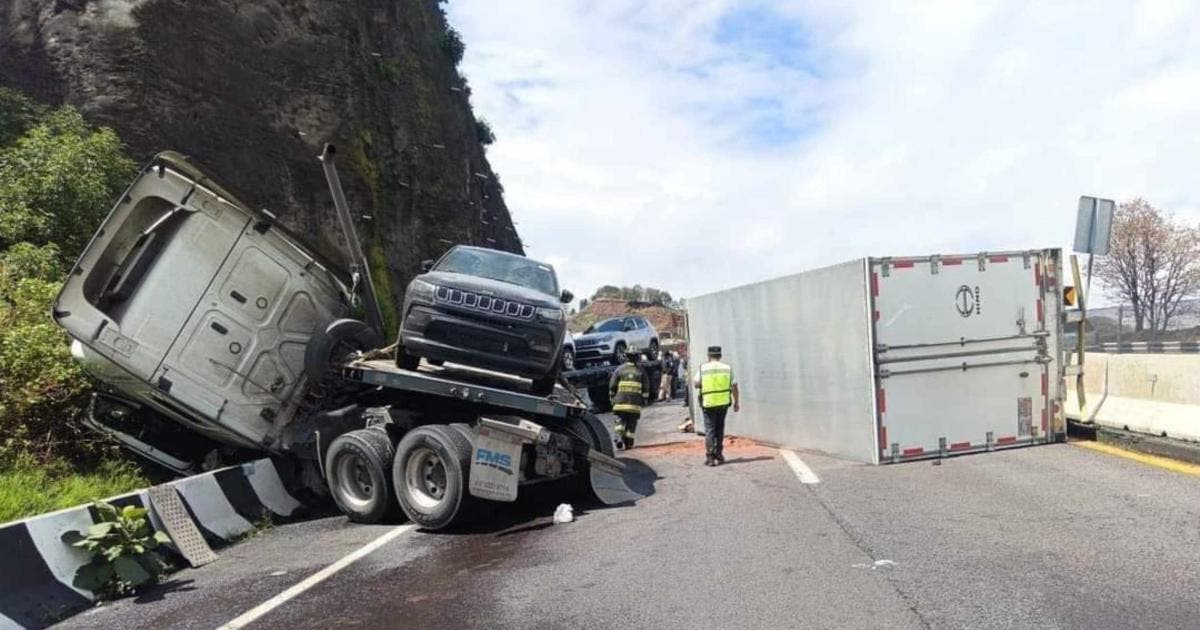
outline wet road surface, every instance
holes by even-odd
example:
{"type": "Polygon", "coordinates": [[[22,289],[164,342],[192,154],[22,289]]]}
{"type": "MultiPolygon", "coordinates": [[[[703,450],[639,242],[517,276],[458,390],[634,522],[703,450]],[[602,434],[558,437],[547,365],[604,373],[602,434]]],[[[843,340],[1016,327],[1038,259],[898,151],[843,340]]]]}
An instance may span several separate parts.
{"type": "MultiPolygon", "coordinates": [[[[703,467],[703,449],[696,437],[673,432],[683,409],[656,405],[639,428],[639,448],[624,454],[631,486],[647,496],[633,505],[607,508],[575,500],[577,521],[554,525],[550,518],[564,488],[541,486],[514,506],[493,506],[477,524],[451,532],[405,532],[333,576],[255,620],[249,627],[564,628],[820,627],[825,628],[1084,628],[1195,627],[1200,601],[1200,480],[1064,444],[884,467],[865,466],[805,452],[798,453],[820,482],[805,484],[775,449],[738,441],[727,447],[728,464],[718,469],[703,467]]],[[[67,621],[63,627],[218,627],[395,527],[354,525],[334,516],[275,528],[222,552],[218,563],[180,573],[156,593],[101,607],[67,621]]]]}

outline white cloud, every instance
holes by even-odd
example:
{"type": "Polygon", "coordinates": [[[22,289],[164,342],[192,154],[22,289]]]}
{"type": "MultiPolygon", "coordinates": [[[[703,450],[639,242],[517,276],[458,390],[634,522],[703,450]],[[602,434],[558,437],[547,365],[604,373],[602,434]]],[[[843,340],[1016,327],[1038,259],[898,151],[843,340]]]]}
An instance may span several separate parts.
{"type": "Polygon", "coordinates": [[[1200,128],[1200,41],[1193,36],[1200,10],[1190,2],[1084,3],[1077,4],[976,2],[914,3],[738,3],[730,0],[583,2],[452,0],[449,16],[468,44],[463,70],[470,80],[476,112],[490,120],[499,140],[488,151],[531,255],[558,263],[563,281],[583,297],[603,283],[662,286],[677,295],[692,295],[860,256],[962,252],[1068,244],[1078,195],[1141,196],[1189,218],[1200,218],[1195,157],[1200,128]],[[744,19],[731,31],[727,17],[736,9],[744,19]]]}

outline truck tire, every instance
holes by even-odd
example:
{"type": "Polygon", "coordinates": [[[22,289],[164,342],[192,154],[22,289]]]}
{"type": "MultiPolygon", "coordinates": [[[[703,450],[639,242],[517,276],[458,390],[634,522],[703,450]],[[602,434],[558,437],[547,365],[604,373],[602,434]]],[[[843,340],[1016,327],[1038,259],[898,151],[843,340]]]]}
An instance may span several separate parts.
{"type": "Polygon", "coordinates": [[[589,442],[591,448],[611,457],[615,457],[615,451],[611,433],[603,423],[592,414],[587,414],[580,418],[572,418],[568,421],[566,426],[571,433],[589,442]]]}
{"type": "Polygon", "coordinates": [[[468,479],[472,449],[470,441],[458,430],[446,425],[424,425],[409,431],[399,443],[392,469],[392,479],[398,501],[405,514],[413,523],[430,530],[439,530],[449,525],[466,512],[472,502],[468,492],[468,479]]]}
{"type": "Polygon", "coordinates": [[[475,434],[470,424],[464,423],[453,423],[448,426],[460,433],[468,442],[469,447],[473,450],[473,443],[475,434]]]}
{"type": "Polygon", "coordinates": [[[323,380],[341,359],[355,351],[373,350],[381,346],[383,342],[378,333],[363,322],[352,319],[339,319],[332,322],[321,332],[314,335],[306,345],[304,362],[305,372],[308,377],[315,381],[323,380]]]}
{"type": "Polygon", "coordinates": [[[329,446],[325,461],[326,481],[331,495],[338,507],[351,521],[372,524],[383,522],[394,516],[396,506],[390,472],[394,455],[394,450],[386,432],[375,427],[351,431],[336,438],[329,446]]]}

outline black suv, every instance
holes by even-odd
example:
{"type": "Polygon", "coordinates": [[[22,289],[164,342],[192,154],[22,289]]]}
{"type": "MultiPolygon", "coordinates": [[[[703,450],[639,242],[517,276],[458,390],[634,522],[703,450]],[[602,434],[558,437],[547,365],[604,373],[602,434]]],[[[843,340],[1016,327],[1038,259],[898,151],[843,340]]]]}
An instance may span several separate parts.
{"type": "Polygon", "coordinates": [[[564,304],[574,299],[570,291],[560,291],[553,267],[522,256],[490,249],[460,245],[452,248],[437,262],[425,261],[424,272],[410,283],[405,295],[397,362],[404,369],[416,369],[422,356],[435,365],[444,361],[520,375],[533,380],[533,391],[540,394],[551,393],[561,368],[561,357],[566,327],[564,304]]]}

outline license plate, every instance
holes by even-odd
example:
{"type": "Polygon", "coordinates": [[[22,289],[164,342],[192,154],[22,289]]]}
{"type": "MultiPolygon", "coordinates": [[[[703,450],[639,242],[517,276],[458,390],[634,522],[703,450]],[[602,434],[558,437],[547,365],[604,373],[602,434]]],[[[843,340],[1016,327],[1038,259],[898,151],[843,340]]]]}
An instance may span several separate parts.
{"type": "Polygon", "coordinates": [[[491,500],[512,502],[516,500],[518,492],[521,439],[516,436],[492,430],[480,425],[477,430],[477,434],[470,472],[469,493],[474,496],[491,500]]]}

